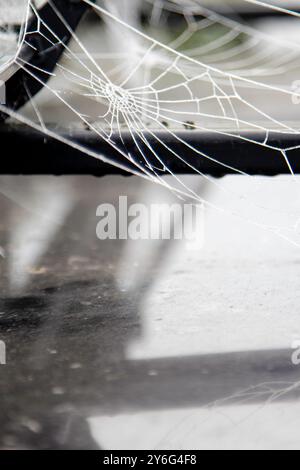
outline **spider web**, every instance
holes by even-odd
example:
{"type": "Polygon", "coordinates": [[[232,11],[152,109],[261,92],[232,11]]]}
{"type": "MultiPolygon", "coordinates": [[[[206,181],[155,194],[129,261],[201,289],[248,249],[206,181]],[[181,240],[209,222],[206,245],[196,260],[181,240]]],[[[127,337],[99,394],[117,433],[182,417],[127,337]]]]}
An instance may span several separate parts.
{"type": "MultiPolygon", "coordinates": [[[[57,125],[88,129],[95,136],[120,154],[123,163],[112,163],[126,170],[129,162],[133,172],[178,193],[180,197],[190,198],[222,211],[226,210],[226,199],[234,195],[242,200],[241,207],[231,214],[256,224],[298,245],[298,230],[300,211],[297,203],[298,183],[289,160],[289,155],[300,148],[300,143],[291,149],[271,142],[270,135],[299,137],[298,103],[300,95],[296,82],[299,67],[300,43],[266,32],[261,28],[247,25],[229,8],[230,17],[208,8],[205,2],[194,0],[105,1],[95,4],[88,0],[83,0],[95,14],[87,17],[77,32],[72,34],[72,43],[64,46],[63,56],[41,93],[20,111],[15,112],[5,109],[10,116],[105,162],[112,162],[107,157],[72,138],[72,133],[62,135],[58,132],[57,125]],[[297,195],[288,207],[268,200],[254,201],[252,195],[264,190],[264,180],[248,176],[238,167],[228,166],[217,157],[206,152],[200,136],[208,132],[212,135],[232,138],[255,145],[256,151],[271,149],[279,154],[289,170],[297,195]],[[236,191],[223,182],[201,173],[196,162],[200,159],[207,159],[224,168],[251,179],[251,194],[236,191]],[[175,158],[190,171],[200,175],[209,189],[218,187],[225,202],[217,205],[187,184],[186,179],[175,174],[165,162],[175,158]],[[195,146],[182,130],[199,133],[199,141],[195,146]],[[143,6],[145,19],[144,26],[140,24],[138,12],[143,6]],[[124,136],[131,141],[135,149],[134,153],[128,151],[124,136]],[[180,144],[180,153],[174,143],[180,144]]],[[[9,37],[9,52],[15,47],[14,62],[37,80],[41,81],[39,70],[35,71],[18,53],[21,45],[26,45],[31,34],[46,34],[50,47],[62,42],[39,17],[37,2],[27,1],[25,5],[25,21],[17,34],[3,19],[2,33],[9,37]],[[29,19],[33,14],[39,20],[37,31],[28,30],[29,19]]],[[[280,7],[274,2],[268,4],[254,0],[241,0],[242,7],[252,6],[268,8],[284,13],[291,27],[299,27],[299,13],[280,7]]],[[[7,13],[7,1],[2,0],[0,7],[7,13]]],[[[57,12],[58,21],[64,21],[57,12]]],[[[6,49],[4,65],[8,59],[6,49]]]]}

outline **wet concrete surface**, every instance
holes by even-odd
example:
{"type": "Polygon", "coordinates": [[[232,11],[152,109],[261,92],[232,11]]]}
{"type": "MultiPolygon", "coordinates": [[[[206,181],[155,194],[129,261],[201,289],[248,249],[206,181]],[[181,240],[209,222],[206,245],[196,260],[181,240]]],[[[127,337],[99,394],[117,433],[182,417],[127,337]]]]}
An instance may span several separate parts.
{"type": "MultiPolygon", "coordinates": [[[[206,241],[199,252],[188,251],[180,242],[131,242],[123,240],[99,241],[96,236],[96,207],[103,202],[117,203],[119,194],[127,194],[131,202],[140,200],[146,192],[151,195],[152,185],[133,178],[77,178],[2,177],[0,241],[3,255],[1,259],[0,338],[6,345],[6,365],[0,366],[0,442],[1,448],[26,449],[79,449],[144,447],[159,448],[262,447],[298,447],[287,426],[278,429],[284,413],[295,417],[299,396],[299,369],[291,361],[291,343],[299,331],[297,279],[300,257],[298,249],[289,243],[239,221],[224,226],[220,215],[208,216],[206,223],[206,241]],[[276,438],[268,432],[257,440],[254,424],[241,431],[240,442],[234,434],[246,417],[232,419],[232,414],[244,413],[248,416],[256,415],[256,427],[262,421],[277,429],[276,438]],[[225,425],[206,413],[228,414],[225,425]],[[188,437],[179,429],[183,422],[189,425],[188,437]],[[138,422],[131,419],[139,416],[148,417],[138,422]],[[117,433],[124,425],[126,433],[117,433]],[[206,421],[212,423],[208,433],[206,421]],[[138,427],[140,437],[133,435],[138,427]],[[172,439],[163,440],[172,433],[172,439]],[[276,413],[273,406],[281,407],[276,413]]],[[[173,200],[166,190],[161,190],[160,200],[173,200]]]]}

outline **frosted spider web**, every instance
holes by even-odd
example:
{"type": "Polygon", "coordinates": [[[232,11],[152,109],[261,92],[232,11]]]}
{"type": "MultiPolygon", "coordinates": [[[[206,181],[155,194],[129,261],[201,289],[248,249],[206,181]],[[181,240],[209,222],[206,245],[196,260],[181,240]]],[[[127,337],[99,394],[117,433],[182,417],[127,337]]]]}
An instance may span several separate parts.
{"type": "MultiPolygon", "coordinates": [[[[208,188],[219,188],[224,200],[233,195],[242,200],[240,207],[232,214],[273,232],[299,245],[298,232],[300,213],[296,196],[288,206],[262,198],[257,204],[252,196],[264,186],[264,180],[248,176],[237,167],[229,167],[215,156],[204,151],[200,133],[208,132],[217,136],[231,137],[254,145],[257,152],[268,148],[278,152],[290,172],[290,184],[294,184],[298,196],[298,182],[289,161],[289,154],[300,148],[300,143],[291,149],[270,143],[270,135],[299,137],[298,103],[300,92],[295,85],[300,62],[300,43],[266,32],[262,29],[244,24],[237,15],[230,18],[212,10],[214,3],[191,0],[106,1],[95,4],[88,0],[81,0],[91,7],[95,15],[91,20],[87,18],[73,36],[72,43],[64,46],[64,54],[42,92],[19,112],[6,110],[11,117],[94,157],[109,163],[110,159],[94,149],[88,148],[73,138],[71,132],[63,137],[53,123],[74,128],[85,128],[120,154],[120,163],[111,162],[125,170],[129,161],[133,172],[178,193],[182,197],[202,202],[221,211],[226,210],[226,204],[216,204],[187,184],[186,179],[173,173],[167,165],[164,156],[180,161],[187,169],[201,176],[208,188]],[[195,162],[199,159],[207,159],[252,181],[250,194],[231,189],[221,181],[200,173],[195,162]],[[199,143],[191,145],[189,137],[179,131],[199,132],[199,143]],[[123,138],[125,133],[134,145],[135,152],[129,152],[123,138]],[[142,4],[147,18],[142,28],[138,13],[142,4]],[[173,143],[179,143],[184,150],[179,153],[173,143]]],[[[41,26],[46,27],[50,47],[61,42],[46,24],[39,22],[37,31],[26,30],[29,19],[33,14],[39,19],[38,7],[44,2],[14,1],[25,6],[23,27],[16,33],[6,24],[11,22],[3,19],[2,33],[11,35],[10,46],[11,51],[13,33],[15,47],[14,62],[36,80],[40,80],[32,67],[17,54],[21,45],[27,45],[30,34],[39,34],[41,26]]],[[[283,8],[274,2],[268,4],[254,0],[240,0],[243,6],[265,7],[283,12],[293,28],[300,26],[298,13],[283,8]]],[[[3,0],[0,4],[5,17],[10,2],[3,0]]],[[[6,50],[2,66],[6,64],[6,50]]],[[[58,21],[63,21],[58,12],[58,21]]]]}

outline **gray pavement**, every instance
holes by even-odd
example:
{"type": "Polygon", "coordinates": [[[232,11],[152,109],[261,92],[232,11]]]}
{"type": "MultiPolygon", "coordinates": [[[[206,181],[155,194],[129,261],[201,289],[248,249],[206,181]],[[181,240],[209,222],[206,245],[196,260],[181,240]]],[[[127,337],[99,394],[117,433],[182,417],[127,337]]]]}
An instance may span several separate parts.
{"type": "Polygon", "coordinates": [[[222,211],[206,208],[204,220],[204,240],[198,250],[193,250],[184,242],[98,240],[96,236],[96,207],[103,202],[117,204],[118,195],[128,195],[130,202],[179,202],[169,191],[134,178],[110,177],[99,179],[88,177],[0,177],[1,217],[0,234],[1,256],[0,340],[6,342],[7,364],[0,367],[1,406],[0,404],[1,448],[145,448],[149,449],[196,448],[299,448],[299,366],[292,364],[293,344],[300,338],[298,273],[300,258],[297,227],[298,183],[288,178],[249,178],[236,176],[217,181],[221,187],[208,188],[198,177],[186,181],[222,211]],[[281,227],[279,232],[262,227],[262,223],[281,227]]]}

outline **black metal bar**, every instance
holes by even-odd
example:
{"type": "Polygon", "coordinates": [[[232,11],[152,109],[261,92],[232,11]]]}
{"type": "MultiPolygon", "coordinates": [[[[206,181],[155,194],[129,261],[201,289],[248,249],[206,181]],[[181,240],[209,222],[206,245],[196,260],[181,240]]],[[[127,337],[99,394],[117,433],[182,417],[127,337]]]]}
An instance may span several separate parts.
{"type": "MultiPolygon", "coordinates": [[[[258,6],[248,4],[247,6],[241,7],[241,5],[226,5],[226,1],[225,4],[221,6],[214,6],[213,10],[228,17],[238,17],[246,21],[254,21],[260,19],[274,17],[287,17],[288,13],[284,11],[274,9],[262,6],[256,5],[258,6]]],[[[290,8],[294,13],[300,13],[300,9],[299,5],[294,5],[291,7],[283,5],[282,7],[286,9],[290,8]]],[[[210,8],[213,7],[210,5],[204,5],[210,8]]],[[[282,5],[277,5],[280,7],[282,5]]]]}
{"type": "MultiPolygon", "coordinates": [[[[109,174],[128,174],[137,168],[132,164],[111,145],[89,130],[72,131],[64,130],[55,130],[61,137],[80,145],[81,150],[76,149],[53,138],[49,138],[43,133],[21,125],[6,125],[0,126],[0,137],[2,152],[2,157],[0,161],[0,174],[52,174],[56,175],[87,174],[98,176],[109,174]],[[107,158],[111,161],[112,165],[100,161],[85,152],[94,152],[107,158]],[[122,165],[129,171],[117,169],[113,163],[122,165]]],[[[300,144],[299,135],[270,134],[269,143],[274,149],[253,143],[236,136],[232,137],[211,132],[201,132],[194,130],[181,130],[176,132],[177,136],[189,144],[217,161],[215,162],[198,154],[175,138],[167,130],[154,132],[163,142],[185,159],[187,165],[155,140],[151,134],[146,136],[150,144],[157,152],[168,169],[174,173],[181,174],[188,174],[200,172],[218,177],[236,173],[231,169],[223,165],[230,166],[251,175],[263,175],[272,176],[280,174],[289,174],[290,170],[283,155],[276,149],[294,147],[300,144]]],[[[122,134],[122,140],[117,135],[111,138],[119,148],[128,153],[141,165],[146,165],[129,132],[124,130],[122,134]]],[[[288,153],[289,161],[295,173],[300,175],[300,148],[288,153]]],[[[245,139],[250,138],[258,142],[264,142],[264,134],[244,131],[242,135],[245,139]]],[[[145,149],[148,161],[157,169],[159,161],[145,149]]]]}
{"type": "MultiPolygon", "coordinates": [[[[242,19],[246,21],[253,21],[266,18],[287,17],[287,13],[286,13],[279,11],[268,9],[264,9],[260,11],[253,10],[243,11],[238,12],[235,14],[227,14],[225,13],[226,16],[236,17],[237,16],[242,19]]],[[[300,13],[300,8],[296,8],[292,10],[297,13],[300,13]]]]}

